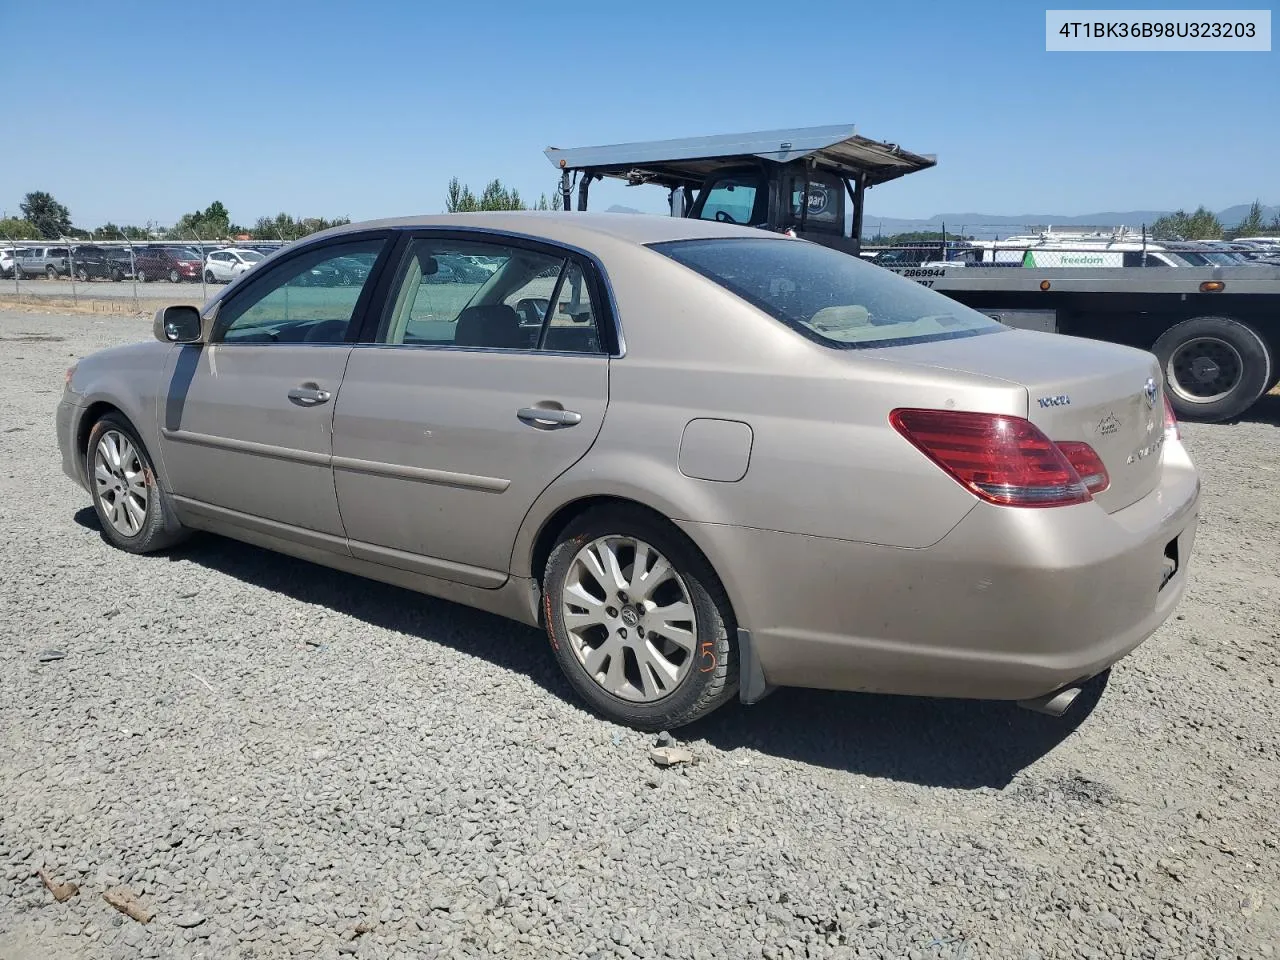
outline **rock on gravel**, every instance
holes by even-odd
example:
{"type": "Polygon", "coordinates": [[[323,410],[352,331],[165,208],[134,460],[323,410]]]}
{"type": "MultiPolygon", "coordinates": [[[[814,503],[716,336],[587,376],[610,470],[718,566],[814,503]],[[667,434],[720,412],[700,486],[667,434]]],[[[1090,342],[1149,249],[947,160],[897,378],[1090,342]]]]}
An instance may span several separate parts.
{"type": "Polygon", "coordinates": [[[1280,876],[1275,806],[1280,767],[1278,576],[1280,553],[1280,399],[1270,398],[1239,424],[1183,426],[1205,479],[1203,515],[1188,594],[1177,615],[1062,720],[1000,705],[780,690],[753,708],[730,706],[678,736],[700,761],[657,770],[648,757],[655,740],[602,722],[578,707],[538,633],[489,616],[208,536],[165,556],[139,557],[108,549],[96,531],[87,495],[62,476],[51,423],[66,364],[94,349],[150,336],[146,318],[0,311],[0,410],[17,432],[0,432],[0,630],[0,957],[204,957],[584,957],[1178,958],[1261,957],[1280,940],[1280,876]],[[101,894],[124,885],[156,914],[144,927],[110,908],[101,894]],[[39,869],[82,892],[57,904],[39,879],[39,869]]]}

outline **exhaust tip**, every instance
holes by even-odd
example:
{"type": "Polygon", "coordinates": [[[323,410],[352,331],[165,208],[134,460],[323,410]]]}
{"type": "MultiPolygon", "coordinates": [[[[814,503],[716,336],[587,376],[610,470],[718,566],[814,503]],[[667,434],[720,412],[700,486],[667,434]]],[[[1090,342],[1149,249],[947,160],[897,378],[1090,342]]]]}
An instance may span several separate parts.
{"type": "Polygon", "coordinates": [[[1063,715],[1070,707],[1082,691],[1081,686],[1069,686],[1039,697],[1017,701],[1017,705],[1025,709],[1057,717],[1063,715]]]}

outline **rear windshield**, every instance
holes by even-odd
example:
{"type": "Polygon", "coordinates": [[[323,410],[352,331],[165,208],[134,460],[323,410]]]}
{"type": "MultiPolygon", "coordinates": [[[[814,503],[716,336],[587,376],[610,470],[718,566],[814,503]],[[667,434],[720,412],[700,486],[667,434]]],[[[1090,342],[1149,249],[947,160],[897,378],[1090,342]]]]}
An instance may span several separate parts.
{"type": "Polygon", "coordinates": [[[828,247],[800,240],[769,237],[670,241],[651,245],[653,249],[702,274],[743,299],[816,341],[838,348],[876,347],[911,344],[979,335],[1008,329],[1002,324],[893,272],[828,247]]]}

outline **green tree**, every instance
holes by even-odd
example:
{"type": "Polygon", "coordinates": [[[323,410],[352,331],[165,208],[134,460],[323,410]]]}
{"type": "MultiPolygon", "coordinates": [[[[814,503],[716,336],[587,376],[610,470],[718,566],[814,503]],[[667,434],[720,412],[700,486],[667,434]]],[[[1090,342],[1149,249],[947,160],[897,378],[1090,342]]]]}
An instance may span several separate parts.
{"type": "Polygon", "coordinates": [[[452,177],[448,184],[446,200],[446,212],[452,213],[465,212],[472,212],[479,209],[477,201],[469,187],[461,183],[457,177],[452,177]]]}
{"type": "Polygon", "coordinates": [[[864,242],[876,245],[906,245],[930,242],[942,242],[944,238],[948,241],[971,240],[975,238],[971,235],[966,237],[959,234],[949,232],[944,235],[941,231],[911,231],[889,235],[877,234],[871,237],[864,237],[864,242]]]}
{"type": "Polygon", "coordinates": [[[34,225],[25,219],[13,218],[0,219],[0,240],[20,240],[41,239],[41,233],[34,225]]]}
{"type": "Polygon", "coordinates": [[[350,223],[350,218],[344,217],[329,219],[318,217],[295,219],[292,215],[282,212],[273,217],[260,217],[251,229],[236,228],[238,232],[248,232],[253,239],[264,240],[280,240],[291,241],[315,232],[350,223]]]}
{"type": "Polygon", "coordinates": [[[112,222],[108,222],[94,229],[91,234],[91,239],[100,240],[118,240],[122,239],[139,240],[148,239],[148,231],[142,227],[129,225],[119,226],[112,222]]]}
{"type": "Polygon", "coordinates": [[[1150,232],[1154,239],[1181,239],[1188,240],[1221,239],[1223,235],[1223,228],[1217,217],[1202,205],[1193,214],[1187,214],[1183,209],[1159,218],[1152,224],[1150,232]]]}
{"type": "Polygon", "coordinates": [[[446,213],[504,210],[523,210],[527,209],[517,189],[505,187],[498,178],[488,182],[478,199],[468,185],[462,183],[455,177],[449,181],[446,196],[446,213]]]}
{"type": "Polygon", "coordinates": [[[20,205],[24,219],[34,225],[44,239],[56,239],[68,233],[72,227],[68,208],[55,200],[51,194],[43,191],[36,191],[27,193],[20,205]]]}
{"type": "Polygon", "coordinates": [[[1236,236],[1251,236],[1256,235],[1265,229],[1261,202],[1255,199],[1250,208],[1249,212],[1238,225],[1232,233],[1236,236]]]}
{"type": "Polygon", "coordinates": [[[487,184],[480,198],[480,209],[485,210],[525,210],[526,206],[521,199],[518,191],[514,188],[509,189],[503,186],[500,180],[494,179],[487,184]]]}
{"type": "Polygon", "coordinates": [[[243,228],[232,223],[225,205],[216,200],[205,209],[183,215],[169,232],[170,239],[181,240],[189,240],[193,237],[203,240],[212,240],[229,238],[232,234],[243,232],[243,228]]]}

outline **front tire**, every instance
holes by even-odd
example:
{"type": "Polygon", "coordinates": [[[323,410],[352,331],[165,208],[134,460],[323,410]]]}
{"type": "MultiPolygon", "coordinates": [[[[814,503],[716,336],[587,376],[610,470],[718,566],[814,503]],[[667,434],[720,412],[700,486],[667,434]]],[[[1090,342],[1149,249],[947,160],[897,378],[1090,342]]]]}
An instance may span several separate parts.
{"type": "Polygon", "coordinates": [[[570,524],[551,553],[543,581],[544,620],[555,657],[573,688],[595,711],[620,724],[644,731],[672,729],[694,722],[724,704],[738,688],[736,621],[718,578],[692,542],[668,522],[640,508],[602,508],[586,512],[570,524]]]}
{"type": "Polygon", "coordinates": [[[1179,418],[1209,422],[1228,420],[1241,415],[1262,396],[1274,381],[1274,364],[1268,344],[1252,327],[1228,317],[1211,316],[1189,319],[1174,325],[1157,339],[1152,350],[1161,363],[1170,401],[1179,418]]]}
{"type": "Polygon", "coordinates": [[[120,414],[108,413],[96,422],[90,432],[86,451],[85,466],[87,478],[104,539],[113,546],[131,553],[149,553],[169,547],[185,538],[186,532],[175,517],[157,481],[152,461],[133,427],[120,414]]]}

